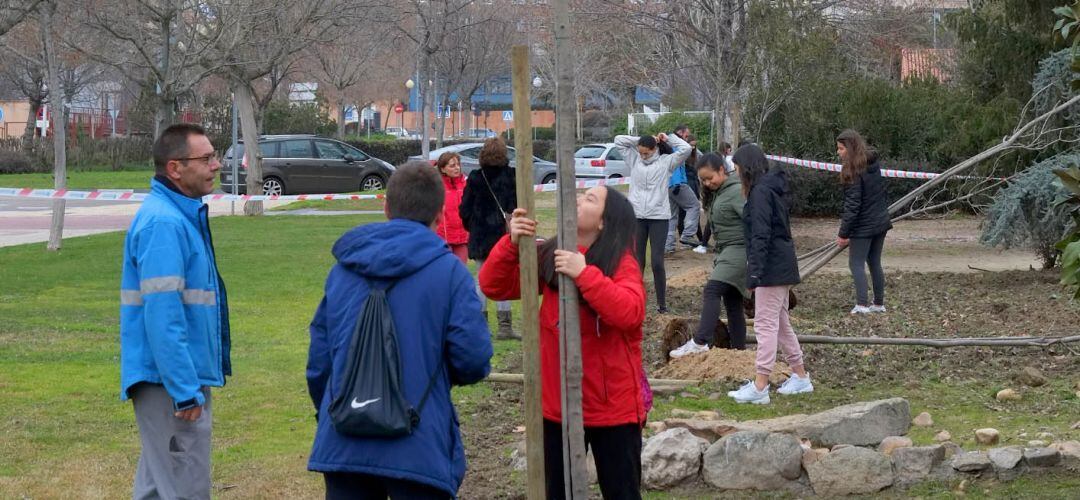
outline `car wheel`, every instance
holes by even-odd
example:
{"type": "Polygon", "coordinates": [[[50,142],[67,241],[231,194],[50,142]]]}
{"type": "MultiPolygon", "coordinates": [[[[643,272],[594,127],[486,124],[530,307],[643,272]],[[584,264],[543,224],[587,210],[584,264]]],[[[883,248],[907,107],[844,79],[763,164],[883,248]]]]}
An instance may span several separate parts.
{"type": "Polygon", "coordinates": [[[619,179],[623,177],[622,175],[618,174],[614,174],[610,176],[609,175],[608,179],[619,179]]]}
{"type": "Polygon", "coordinates": [[[278,196],[285,194],[285,187],[283,182],[278,177],[266,177],[263,181],[263,195],[278,196]]]}
{"type": "Polygon", "coordinates": [[[360,188],[361,191],[372,191],[385,189],[385,183],[380,175],[372,174],[363,178],[360,188]]]}
{"type": "Polygon", "coordinates": [[[542,183],[545,184],[554,184],[556,181],[556,174],[548,174],[548,175],[544,177],[542,183]]]}

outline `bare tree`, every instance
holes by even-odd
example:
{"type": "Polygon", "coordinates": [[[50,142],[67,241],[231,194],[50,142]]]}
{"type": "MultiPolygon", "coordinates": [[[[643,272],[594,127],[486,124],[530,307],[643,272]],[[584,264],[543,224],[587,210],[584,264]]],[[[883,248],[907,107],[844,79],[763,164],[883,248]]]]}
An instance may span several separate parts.
{"type": "MultiPolygon", "coordinates": [[[[208,44],[213,48],[207,52],[206,69],[219,70],[229,83],[237,106],[244,144],[258,145],[259,129],[256,111],[258,104],[256,89],[259,83],[278,69],[289,66],[295,55],[315,44],[329,43],[340,34],[338,30],[349,25],[349,12],[361,6],[356,1],[338,0],[315,0],[281,6],[255,0],[221,0],[204,3],[205,9],[209,14],[203,22],[207,27],[193,26],[188,30],[215,34],[208,44]]],[[[245,152],[248,172],[246,186],[248,194],[262,194],[262,171],[257,147],[246,147],[245,152]]],[[[245,213],[249,215],[262,214],[262,203],[249,201],[245,205],[245,213]]]]}
{"type": "Polygon", "coordinates": [[[36,127],[35,118],[47,100],[47,72],[40,27],[37,22],[37,14],[29,22],[23,23],[7,32],[1,41],[0,60],[2,66],[0,77],[27,99],[30,109],[23,137],[25,144],[34,139],[36,127]]]}
{"type": "Polygon", "coordinates": [[[206,3],[193,3],[180,0],[102,0],[81,4],[80,15],[83,21],[66,31],[65,44],[83,53],[87,58],[112,67],[131,81],[148,81],[155,89],[155,110],[154,133],[155,137],[168,125],[173,122],[181,98],[189,94],[209,75],[218,71],[221,67],[212,62],[213,50],[217,45],[226,27],[219,21],[206,3]]]}
{"type": "MultiPolygon", "coordinates": [[[[314,44],[305,52],[318,63],[312,73],[324,83],[330,86],[334,92],[335,106],[340,117],[337,124],[337,138],[343,140],[345,132],[345,114],[350,92],[366,80],[373,79],[373,67],[396,56],[391,50],[401,33],[391,26],[381,25],[370,31],[348,30],[340,37],[328,43],[314,44]]],[[[370,102],[364,102],[365,108],[370,102]]]]}
{"type": "MultiPolygon", "coordinates": [[[[61,85],[56,49],[56,42],[53,37],[53,22],[57,7],[56,0],[51,0],[38,3],[40,27],[49,85],[49,89],[60,89],[61,85]]],[[[53,145],[54,149],[54,185],[56,190],[63,190],[66,186],[66,123],[61,121],[54,129],[53,145]]],[[[47,249],[51,251],[57,251],[61,248],[65,210],[66,206],[65,200],[58,199],[53,201],[53,212],[47,249]]],[[[63,104],[59,97],[62,93],[53,91],[51,99],[54,109],[63,109],[63,104]]]]}
{"type": "Polygon", "coordinates": [[[435,55],[448,48],[447,39],[453,32],[473,30],[490,18],[491,9],[478,9],[475,15],[470,16],[472,6],[476,0],[402,0],[400,13],[395,23],[401,33],[413,42],[417,50],[418,68],[417,85],[420,109],[423,117],[422,121],[421,142],[422,156],[426,158],[431,150],[429,141],[431,125],[431,118],[426,108],[431,88],[426,84],[430,79],[434,84],[434,77],[430,74],[433,64],[432,60],[435,55]]]}
{"type": "Polygon", "coordinates": [[[38,7],[42,0],[5,0],[0,5],[0,35],[3,35],[23,21],[27,17],[32,14],[38,12],[38,7]]]}

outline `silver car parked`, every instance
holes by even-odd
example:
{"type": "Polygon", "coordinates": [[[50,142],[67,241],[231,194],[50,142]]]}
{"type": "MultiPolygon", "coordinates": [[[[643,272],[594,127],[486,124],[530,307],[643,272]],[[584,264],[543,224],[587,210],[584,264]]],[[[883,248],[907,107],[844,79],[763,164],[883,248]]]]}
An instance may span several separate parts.
{"type": "MultiPolygon", "coordinates": [[[[428,160],[433,166],[442,154],[448,152],[457,153],[461,158],[462,173],[467,176],[479,168],[479,154],[483,143],[464,143],[448,146],[430,151],[428,160]]],[[[554,183],[556,179],[557,164],[533,156],[533,164],[534,184],[554,183]]],[[[512,147],[507,147],[511,167],[515,167],[516,150],[512,147]]],[[[412,160],[423,160],[422,156],[418,155],[408,158],[412,160]]]]}
{"type": "Polygon", "coordinates": [[[609,179],[629,177],[629,170],[620,152],[612,142],[602,144],[591,144],[583,146],[575,152],[575,169],[579,177],[587,177],[609,179]]]}

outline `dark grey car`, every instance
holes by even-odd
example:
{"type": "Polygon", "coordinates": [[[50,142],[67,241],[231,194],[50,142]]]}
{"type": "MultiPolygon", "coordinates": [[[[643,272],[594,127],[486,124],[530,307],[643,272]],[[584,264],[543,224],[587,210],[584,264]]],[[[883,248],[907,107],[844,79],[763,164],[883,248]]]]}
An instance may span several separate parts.
{"type": "MultiPolygon", "coordinates": [[[[350,145],[332,139],[305,135],[283,135],[279,136],[261,136],[259,146],[263,175],[263,193],[270,195],[317,193],[336,193],[384,189],[394,167],[388,163],[373,157],[350,145]]],[[[232,193],[232,159],[235,151],[231,147],[226,151],[220,175],[223,192],[232,193]]],[[[246,192],[247,169],[242,165],[238,170],[238,191],[242,194],[246,192]]],[[[234,154],[243,161],[244,144],[240,143],[234,154]]]]}

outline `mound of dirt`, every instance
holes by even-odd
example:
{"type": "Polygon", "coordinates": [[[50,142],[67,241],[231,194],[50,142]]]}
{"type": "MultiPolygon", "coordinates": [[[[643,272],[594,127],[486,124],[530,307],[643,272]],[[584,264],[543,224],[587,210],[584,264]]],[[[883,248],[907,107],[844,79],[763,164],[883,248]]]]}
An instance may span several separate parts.
{"type": "Polygon", "coordinates": [[[685,288],[689,287],[699,289],[706,283],[711,272],[710,268],[698,266],[694,266],[681,271],[677,275],[667,278],[667,284],[668,288],[685,288]]]}
{"type": "MultiPolygon", "coordinates": [[[[688,356],[677,359],[673,359],[666,365],[650,374],[654,377],[693,380],[716,380],[739,381],[753,378],[755,371],[755,350],[710,349],[707,353],[688,356]]],[[[770,379],[773,384],[784,381],[791,372],[787,365],[778,361],[770,379]]]]}

